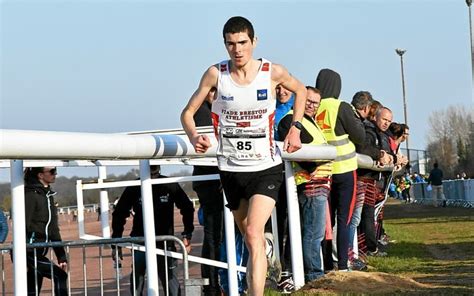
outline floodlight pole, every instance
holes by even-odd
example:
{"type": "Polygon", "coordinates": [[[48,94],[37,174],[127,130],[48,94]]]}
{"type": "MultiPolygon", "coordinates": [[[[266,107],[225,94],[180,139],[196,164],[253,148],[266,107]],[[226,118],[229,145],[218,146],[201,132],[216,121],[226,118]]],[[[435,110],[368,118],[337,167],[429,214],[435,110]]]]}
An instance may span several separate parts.
{"type": "MultiPolygon", "coordinates": [[[[408,125],[408,121],[407,108],[406,99],[405,84],[404,71],[403,56],[406,51],[405,49],[399,49],[399,48],[395,50],[398,55],[400,56],[401,68],[402,89],[403,95],[403,100],[404,118],[404,122],[407,126],[408,125]]],[[[410,160],[409,140],[410,139],[406,138],[406,147],[408,160],[410,160]]]]}
{"type": "Polygon", "coordinates": [[[471,75],[472,82],[472,86],[474,90],[474,45],[473,36],[472,23],[471,12],[472,0],[466,0],[466,3],[468,7],[469,19],[470,38],[471,50],[471,69],[472,77],[471,75]]]}

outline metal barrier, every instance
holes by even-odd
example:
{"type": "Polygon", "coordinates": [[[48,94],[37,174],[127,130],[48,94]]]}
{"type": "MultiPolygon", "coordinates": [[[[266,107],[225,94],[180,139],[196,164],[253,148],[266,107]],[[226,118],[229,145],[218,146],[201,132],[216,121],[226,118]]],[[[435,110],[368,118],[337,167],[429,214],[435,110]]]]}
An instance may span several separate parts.
{"type": "MultiPolygon", "coordinates": [[[[209,134],[213,146],[204,154],[196,153],[185,135],[157,134],[142,133],[131,135],[30,131],[10,130],[0,130],[0,159],[10,159],[10,171],[12,195],[14,232],[15,266],[14,282],[16,295],[24,295],[26,291],[22,281],[26,270],[24,207],[23,159],[43,160],[50,159],[70,160],[69,164],[73,164],[77,161],[88,161],[88,166],[92,162],[98,166],[104,166],[107,162],[139,160],[141,190],[143,201],[142,205],[145,224],[145,244],[148,249],[154,248],[154,223],[149,223],[153,218],[153,204],[151,190],[152,182],[149,169],[150,159],[161,159],[164,163],[170,160],[190,165],[199,165],[202,159],[215,159],[217,143],[211,132],[209,134]],[[60,143],[55,150],[51,150],[49,143],[60,143]]],[[[336,148],[330,145],[303,145],[302,150],[289,154],[280,149],[286,166],[285,177],[287,184],[287,198],[288,202],[290,227],[290,239],[292,243],[292,268],[296,288],[304,286],[304,279],[300,230],[298,201],[290,161],[321,160],[333,160],[336,156],[336,148]]],[[[236,295],[236,270],[235,261],[229,258],[228,263],[219,262],[224,268],[229,267],[229,286],[231,295],[236,295]]],[[[101,194],[101,219],[104,238],[108,235],[108,220],[106,210],[107,195],[101,194]]],[[[147,252],[147,274],[149,278],[157,278],[155,257],[151,252],[147,252]]],[[[226,234],[232,233],[234,225],[231,213],[227,210],[224,215],[226,234]]],[[[371,159],[359,163],[359,167],[369,168],[376,170],[391,170],[391,168],[378,168],[371,159]]],[[[78,190],[78,220],[81,221],[83,210],[82,190],[78,190]]],[[[148,287],[149,295],[155,295],[157,290],[157,282],[148,281],[148,287]]],[[[228,254],[236,252],[231,250],[235,245],[232,234],[226,236],[231,240],[227,242],[228,254]]],[[[79,226],[79,235],[85,235],[84,227],[79,226]]],[[[105,179],[105,173],[99,171],[99,180],[105,179]]],[[[204,259],[196,257],[196,262],[202,263],[204,259]]],[[[281,149],[282,142],[277,142],[281,149]]]]}
{"type": "MultiPolygon", "coordinates": [[[[443,192],[445,196],[447,206],[470,208],[474,208],[474,179],[469,179],[467,180],[449,180],[443,181],[443,192]]],[[[428,183],[417,183],[412,185],[415,198],[415,202],[421,204],[430,204],[433,202],[432,191],[427,190],[428,183]]]]}
{"type": "MultiPolygon", "coordinates": [[[[27,244],[26,249],[33,249],[34,272],[38,273],[38,249],[49,248],[49,260],[53,262],[53,247],[64,247],[68,258],[67,275],[67,282],[68,296],[75,292],[84,295],[100,295],[109,294],[113,291],[116,295],[120,295],[128,287],[133,284],[132,295],[136,294],[135,282],[131,281],[128,285],[123,284],[122,267],[117,248],[110,250],[111,245],[118,246],[130,250],[130,255],[125,254],[125,259],[122,263],[131,263],[125,270],[130,272],[130,276],[135,277],[135,252],[144,252],[144,237],[131,237],[127,238],[70,241],[27,244]],[[113,269],[104,268],[105,264],[113,264],[113,269]],[[110,258],[115,251],[116,262],[110,258]],[[104,249],[110,249],[109,254],[104,254],[104,249]],[[104,262],[104,257],[110,257],[109,262],[104,262]],[[77,285],[82,288],[71,288],[77,285]]],[[[182,279],[184,283],[184,295],[200,295],[202,286],[208,283],[206,279],[189,279],[188,256],[182,241],[173,236],[156,236],[156,242],[163,242],[163,249],[156,249],[156,254],[164,257],[166,283],[162,283],[162,287],[168,287],[168,258],[177,257],[182,258],[182,279]],[[169,242],[179,245],[180,253],[167,251],[169,242]]],[[[10,253],[13,249],[13,245],[1,245],[0,250],[1,254],[0,267],[2,289],[2,295],[6,295],[8,290],[13,291],[7,285],[5,256],[10,257],[10,253]]],[[[36,275],[35,284],[36,295],[38,295],[41,286],[36,275]]],[[[50,287],[51,295],[54,295],[55,280],[53,276],[50,287]]],[[[48,262],[51,274],[53,274],[53,264],[48,262]]],[[[168,289],[163,289],[165,295],[169,295],[168,289]]],[[[129,295],[129,291],[123,294],[129,295]]]]}

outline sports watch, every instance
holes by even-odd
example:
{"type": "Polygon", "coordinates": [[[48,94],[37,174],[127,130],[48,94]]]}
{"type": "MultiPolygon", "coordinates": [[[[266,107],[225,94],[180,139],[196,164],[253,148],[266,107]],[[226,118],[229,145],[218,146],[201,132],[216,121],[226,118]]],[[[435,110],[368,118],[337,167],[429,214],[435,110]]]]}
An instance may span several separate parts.
{"type": "Polygon", "coordinates": [[[295,121],[293,122],[292,122],[291,126],[295,126],[297,129],[302,130],[303,126],[301,122],[299,121],[295,121]]]}

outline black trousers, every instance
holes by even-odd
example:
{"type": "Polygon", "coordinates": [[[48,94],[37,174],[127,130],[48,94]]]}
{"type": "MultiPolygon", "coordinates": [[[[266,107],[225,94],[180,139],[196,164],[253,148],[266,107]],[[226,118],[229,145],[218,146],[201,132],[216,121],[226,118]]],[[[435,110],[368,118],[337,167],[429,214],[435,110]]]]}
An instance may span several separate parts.
{"type": "MultiPolygon", "coordinates": [[[[333,227],[337,219],[337,235],[336,239],[338,260],[338,270],[348,269],[349,237],[349,227],[355,202],[355,190],[357,179],[356,171],[352,171],[333,175],[330,196],[331,222],[333,227]]],[[[325,266],[326,270],[332,267],[332,246],[330,245],[330,241],[323,241],[323,251],[325,266]]]]}
{"type": "MultiPolygon", "coordinates": [[[[167,264],[168,270],[166,270],[165,257],[163,256],[157,256],[158,276],[160,280],[164,291],[168,290],[169,295],[174,296],[181,296],[181,291],[176,269],[177,265],[175,259],[168,257],[167,264]]],[[[130,289],[132,296],[134,291],[133,290],[135,284],[135,295],[144,295],[145,280],[146,270],[146,256],[145,252],[135,251],[134,254],[135,278],[133,272],[131,273],[130,278],[130,289]]]]}
{"type": "Polygon", "coordinates": [[[365,244],[368,251],[373,252],[377,251],[377,242],[375,224],[374,220],[375,210],[373,205],[364,204],[361,215],[361,221],[359,227],[360,233],[365,235],[365,244]]]}
{"type": "Polygon", "coordinates": [[[27,265],[28,269],[27,274],[27,281],[28,295],[36,295],[36,283],[38,288],[37,290],[39,295],[42,288],[43,278],[53,279],[54,283],[54,292],[56,296],[68,295],[67,280],[67,273],[58,266],[50,261],[47,257],[41,255],[37,255],[36,260],[36,272],[35,269],[35,258],[33,253],[27,252],[27,265]]]}
{"type": "MultiPolygon", "coordinates": [[[[220,260],[220,248],[223,238],[223,209],[224,205],[222,192],[218,181],[214,181],[212,182],[201,182],[200,186],[195,186],[194,190],[197,194],[200,202],[200,205],[203,209],[203,217],[204,235],[201,257],[213,260],[220,260]]],[[[201,267],[201,274],[203,278],[209,278],[209,285],[204,286],[203,291],[205,296],[221,295],[221,291],[218,278],[218,268],[202,264],[201,267]]]]}

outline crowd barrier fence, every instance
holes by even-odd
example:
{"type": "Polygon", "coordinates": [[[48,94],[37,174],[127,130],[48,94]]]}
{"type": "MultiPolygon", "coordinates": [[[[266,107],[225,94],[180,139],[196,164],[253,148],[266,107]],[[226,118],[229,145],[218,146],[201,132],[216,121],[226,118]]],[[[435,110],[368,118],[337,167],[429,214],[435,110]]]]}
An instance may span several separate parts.
{"type": "MultiPolygon", "coordinates": [[[[443,192],[445,196],[446,200],[446,205],[449,206],[469,208],[474,208],[474,179],[468,179],[466,180],[447,180],[443,181],[443,192]]],[[[433,191],[427,191],[428,183],[414,183],[413,186],[413,193],[415,197],[415,202],[422,204],[431,204],[433,201],[433,191]]],[[[438,202],[442,202],[440,199],[438,202]]]]}

